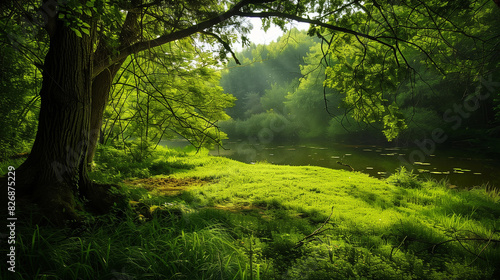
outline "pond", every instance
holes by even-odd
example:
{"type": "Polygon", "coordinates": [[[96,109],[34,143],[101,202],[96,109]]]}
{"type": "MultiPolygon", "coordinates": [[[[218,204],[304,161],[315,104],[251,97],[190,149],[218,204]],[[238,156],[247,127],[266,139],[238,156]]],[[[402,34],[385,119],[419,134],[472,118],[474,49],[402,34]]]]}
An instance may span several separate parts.
{"type": "Polygon", "coordinates": [[[487,184],[500,188],[500,159],[484,157],[476,153],[458,149],[438,148],[431,154],[427,156],[416,148],[386,147],[371,145],[350,145],[338,143],[316,141],[297,144],[277,144],[273,143],[267,144],[251,144],[244,141],[228,142],[224,144],[224,149],[220,148],[210,151],[212,155],[224,156],[229,158],[248,163],[263,161],[275,164],[286,165],[310,165],[338,169],[353,170],[362,172],[378,178],[386,178],[400,166],[404,165],[423,177],[430,177],[438,180],[447,179],[450,184],[462,187],[469,187],[487,184]],[[409,156],[413,156],[411,162],[409,156]]]}

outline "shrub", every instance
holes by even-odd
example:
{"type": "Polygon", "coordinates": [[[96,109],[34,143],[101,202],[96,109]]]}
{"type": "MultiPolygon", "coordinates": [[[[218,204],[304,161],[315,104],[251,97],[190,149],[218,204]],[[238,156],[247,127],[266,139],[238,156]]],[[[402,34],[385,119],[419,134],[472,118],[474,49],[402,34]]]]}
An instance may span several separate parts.
{"type": "Polygon", "coordinates": [[[396,186],[404,188],[421,188],[422,186],[422,182],[417,179],[418,175],[417,174],[413,174],[413,171],[409,171],[403,166],[401,166],[401,167],[397,169],[396,173],[393,174],[386,180],[390,183],[396,186]]]}

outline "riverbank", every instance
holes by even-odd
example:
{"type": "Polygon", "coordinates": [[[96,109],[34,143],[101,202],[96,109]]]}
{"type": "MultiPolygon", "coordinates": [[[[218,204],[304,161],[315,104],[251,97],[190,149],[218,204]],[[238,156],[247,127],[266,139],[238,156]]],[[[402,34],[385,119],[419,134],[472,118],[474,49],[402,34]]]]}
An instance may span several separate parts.
{"type": "Polygon", "coordinates": [[[495,224],[500,217],[500,194],[480,187],[468,191],[451,188],[445,181],[420,181],[404,170],[383,181],[361,173],[310,166],[279,166],[262,162],[248,164],[221,157],[185,153],[162,149],[142,163],[134,163],[122,152],[107,148],[99,151],[93,177],[97,181],[119,182],[131,200],[130,209],[118,216],[91,217],[83,230],[40,228],[26,223],[19,255],[21,259],[19,270],[24,277],[58,279],[205,279],[495,279],[500,271],[496,270],[500,256],[500,237],[495,224]]]}
{"type": "Polygon", "coordinates": [[[225,149],[210,151],[214,155],[221,155],[229,158],[248,163],[260,161],[266,161],[274,164],[299,166],[308,165],[320,166],[335,169],[351,170],[346,164],[356,171],[362,172],[376,178],[388,178],[401,164],[424,179],[447,180],[451,184],[467,188],[488,184],[493,187],[500,188],[500,179],[497,175],[500,171],[500,162],[493,153],[483,154],[478,151],[467,150],[463,148],[427,147],[425,151],[417,147],[408,147],[393,145],[368,145],[337,143],[318,140],[293,143],[284,142],[261,144],[255,143],[251,144],[247,141],[226,141],[224,145],[225,149]]]}

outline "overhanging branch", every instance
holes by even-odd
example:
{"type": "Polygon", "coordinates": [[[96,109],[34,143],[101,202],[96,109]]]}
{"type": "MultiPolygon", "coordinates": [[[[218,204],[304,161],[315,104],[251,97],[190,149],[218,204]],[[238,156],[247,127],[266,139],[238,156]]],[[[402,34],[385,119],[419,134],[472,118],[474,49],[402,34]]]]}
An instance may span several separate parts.
{"type": "Polygon", "coordinates": [[[377,37],[366,34],[342,27],[337,26],[322,22],[318,20],[311,19],[284,13],[278,12],[272,11],[274,12],[261,12],[257,13],[247,12],[237,12],[236,15],[243,17],[256,17],[260,18],[277,17],[285,18],[299,22],[303,22],[312,24],[320,26],[328,29],[334,31],[336,31],[361,37],[380,43],[394,50],[396,50],[394,46],[388,43],[381,40],[377,37]]]}
{"type": "Polygon", "coordinates": [[[232,56],[236,63],[236,64],[241,65],[241,62],[237,59],[236,55],[229,44],[230,43],[225,42],[221,37],[214,33],[206,31],[203,31],[202,33],[213,37],[220,43],[221,43],[226,50],[230,52],[232,56]]]}
{"type": "Polygon", "coordinates": [[[244,0],[239,2],[229,10],[217,16],[190,27],[161,36],[155,39],[136,43],[121,49],[118,55],[108,59],[104,59],[98,62],[94,66],[93,77],[97,76],[98,74],[111,65],[133,54],[190,36],[196,33],[201,32],[217,24],[225,21],[235,16],[264,18],[269,17],[278,17],[290,19],[295,21],[308,23],[317,25],[331,30],[363,37],[382,44],[390,48],[396,53],[395,46],[381,40],[377,37],[345,28],[336,26],[316,20],[297,16],[276,11],[255,13],[251,12],[240,12],[241,8],[250,4],[263,4],[275,1],[273,0],[244,0]]]}
{"type": "Polygon", "coordinates": [[[136,43],[119,50],[119,54],[109,59],[100,61],[94,65],[93,77],[97,76],[102,71],[118,61],[126,58],[130,55],[174,41],[187,37],[204,30],[229,19],[237,14],[241,8],[250,4],[261,4],[269,2],[273,2],[276,0],[242,0],[230,9],[225,12],[220,14],[217,16],[190,27],[161,36],[155,39],[136,43]]]}

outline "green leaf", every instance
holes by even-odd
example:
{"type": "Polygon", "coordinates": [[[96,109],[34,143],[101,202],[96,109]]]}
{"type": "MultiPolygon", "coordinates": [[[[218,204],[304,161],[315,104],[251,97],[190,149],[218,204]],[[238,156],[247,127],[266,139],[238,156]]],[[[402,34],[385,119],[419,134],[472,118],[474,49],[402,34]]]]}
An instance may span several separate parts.
{"type": "Polygon", "coordinates": [[[82,36],[81,32],[77,29],[71,27],[71,31],[72,29],[78,37],[82,38],[82,36]]]}
{"type": "Polygon", "coordinates": [[[90,32],[88,28],[82,28],[81,31],[87,35],[91,36],[90,35],[90,32]]]}

